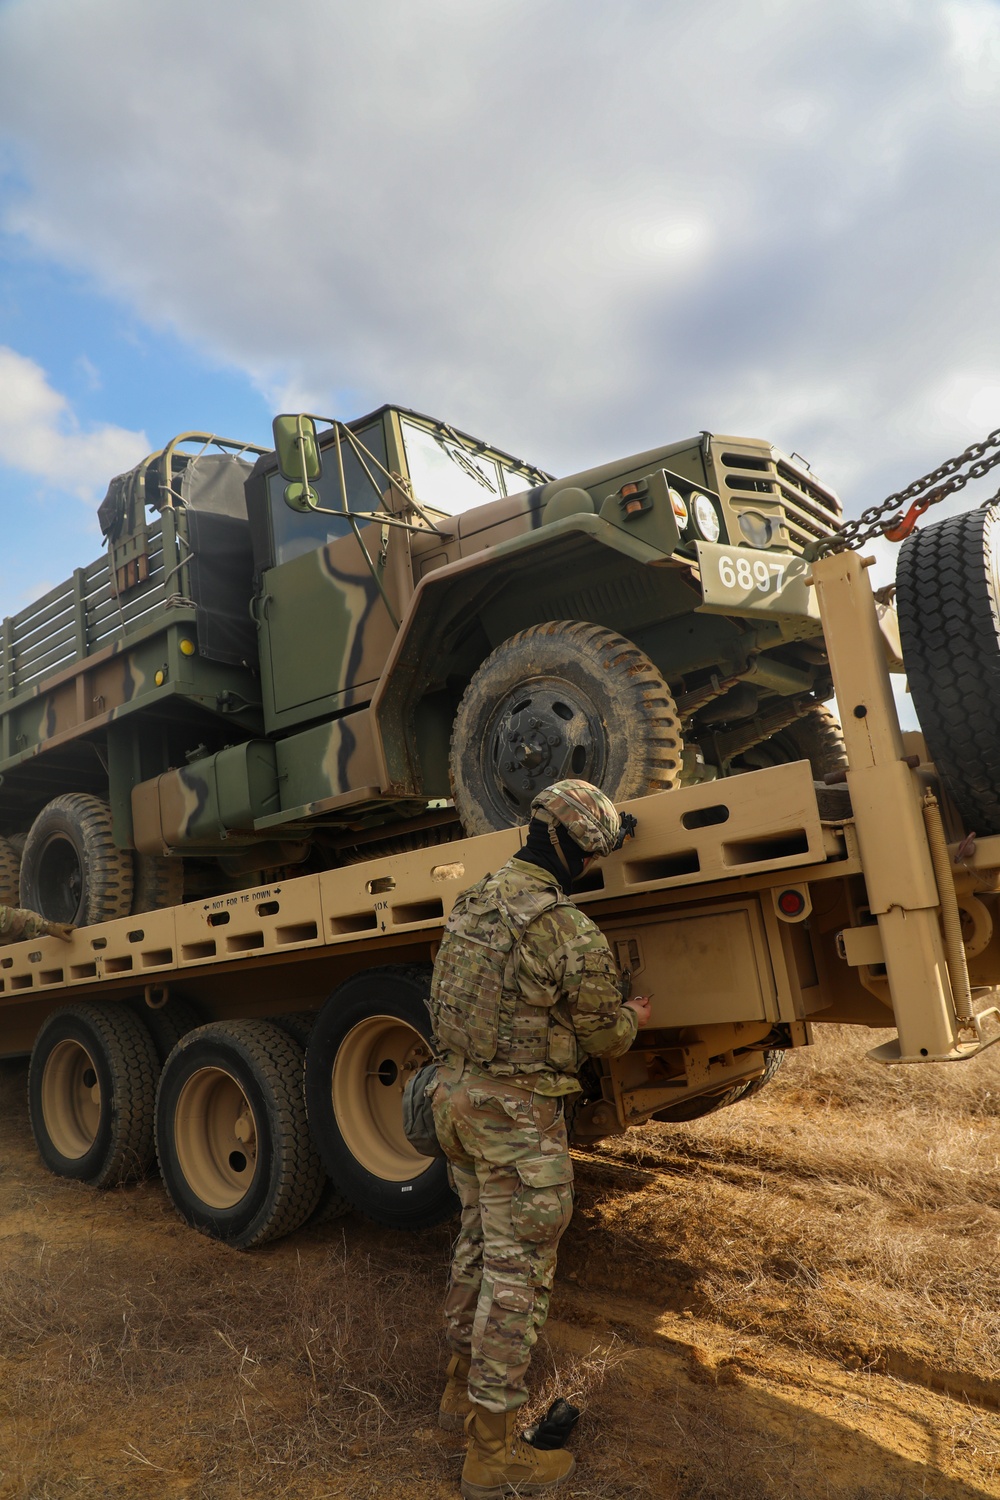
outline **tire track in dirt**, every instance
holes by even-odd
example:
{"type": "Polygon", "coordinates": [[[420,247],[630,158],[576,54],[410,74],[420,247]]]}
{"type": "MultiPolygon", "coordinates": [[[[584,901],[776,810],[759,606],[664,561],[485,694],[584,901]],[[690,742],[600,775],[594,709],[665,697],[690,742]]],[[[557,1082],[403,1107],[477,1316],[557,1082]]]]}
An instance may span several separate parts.
{"type": "MultiPolygon", "coordinates": [[[[851,1345],[831,1338],[821,1346],[821,1351],[842,1364],[846,1370],[860,1370],[875,1376],[884,1376],[978,1406],[985,1411],[1000,1412],[1000,1381],[966,1367],[946,1367],[916,1356],[911,1350],[883,1345],[871,1356],[851,1345]]],[[[625,1181],[648,1188],[679,1176],[687,1178],[709,1175],[734,1187],[758,1187],[766,1170],[773,1179],[782,1178],[802,1193],[802,1178],[789,1169],[753,1161],[746,1152],[747,1165],[720,1162],[708,1153],[693,1149],[682,1155],[658,1156],[656,1160],[632,1164],[574,1149],[574,1161],[585,1168],[583,1179],[588,1185],[613,1188],[625,1181]]],[[[742,1325],[738,1316],[730,1325],[735,1331],[742,1325]]],[[[788,1347],[796,1347],[794,1338],[786,1340],[788,1347]]]]}

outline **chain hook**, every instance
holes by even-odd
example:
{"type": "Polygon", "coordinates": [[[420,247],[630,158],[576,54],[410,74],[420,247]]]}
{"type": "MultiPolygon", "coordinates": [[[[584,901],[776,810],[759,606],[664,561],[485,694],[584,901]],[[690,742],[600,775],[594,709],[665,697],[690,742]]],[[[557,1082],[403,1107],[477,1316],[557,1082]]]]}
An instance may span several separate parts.
{"type": "Polygon", "coordinates": [[[914,501],[905,515],[890,518],[882,527],[883,534],[888,541],[898,543],[906,539],[913,531],[917,521],[929,508],[933,502],[934,496],[930,496],[924,499],[914,501]]]}

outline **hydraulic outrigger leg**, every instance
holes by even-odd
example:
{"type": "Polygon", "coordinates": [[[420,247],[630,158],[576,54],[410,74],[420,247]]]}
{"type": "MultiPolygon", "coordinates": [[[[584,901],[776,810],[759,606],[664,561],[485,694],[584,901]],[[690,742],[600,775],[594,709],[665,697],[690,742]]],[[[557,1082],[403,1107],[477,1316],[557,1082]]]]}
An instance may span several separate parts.
{"type": "Polygon", "coordinates": [[[1000,1037],[982,1038],[979,1017],[972,1017],[964,958],[954,951],[949,965],[941,907],[954,897],[954,887],[940,892],[924,814],[924,789],[916,772],[907,764],[875,605],[864,562],[851,550],[818,559],[812,569],[848,755],[847,776],[871,912],[877,918],[898,1037],[869,1054],[883,1063],[957,1060],[970,1057],[1000,1037]]]}

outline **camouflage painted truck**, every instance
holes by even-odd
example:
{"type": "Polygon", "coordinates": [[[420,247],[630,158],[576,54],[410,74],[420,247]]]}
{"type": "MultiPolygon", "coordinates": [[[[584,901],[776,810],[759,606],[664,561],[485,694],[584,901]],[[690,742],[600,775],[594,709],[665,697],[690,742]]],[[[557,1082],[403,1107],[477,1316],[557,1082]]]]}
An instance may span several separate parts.
{"type": "Polygon", "coordinates": [[[705,434],[558,479],[432,419],[390,406],[348,425],[292,416],[276,419],[276,453],[189,433],[113,481],[99,513],[108,553],[2,625],[0,669],[0,894],[58,920],[92,923],[381,853],[518,825],[539,788],[567,773],[592,779],[619,800],[808,756],[818,776],[843,764],[839,727],[821,704],[831,691],[830,663],[802,552],[835,531],[842,517],[837,497],[804,466],[761,441],[705,434]]]}
{"type": "MultiPolygon", "coordinates": [[[[649,1121],[685,1121],[746,1101],[823,1022],[895,1030],[871,1055],[883,1065],[969,1060],[1000,1037],[1000,830],[997,825],[1000,620],[994,542],[997,510],[956,516],[909,539],[899,560],[899,598],[911,687],[927,733],[901,734],[888,672],[894,657],[862,557],[844,549],[800,569],[797,627],[807,639],[817,616],[844,729],[845,764],[818,784],[809,762],[774,756],[775,764],[632,799],[636,837],[589,873],[577,898],[608,935],[624,991],[653,992],[651,1024],[622,1058],[589,1062],[570,1123],[576,1148],[649,1121]]],[[[0,949],[0,1056],[30,1055],[27,1107],[40,1156],[55,1173],[103,1187],[142,1174],[156,1160],[169,1197],[191,1226],[245,1249],[353,1206],[390,1227],[425,1226],[455,1210],[442,1162],[417,1155],[401,1131],[403,1084],[429,1056],[427,998],[432,959],[455,894],[517,851],[521,826],[304,873],[78,929],[67,944],[49,936],[0,949]]]]}

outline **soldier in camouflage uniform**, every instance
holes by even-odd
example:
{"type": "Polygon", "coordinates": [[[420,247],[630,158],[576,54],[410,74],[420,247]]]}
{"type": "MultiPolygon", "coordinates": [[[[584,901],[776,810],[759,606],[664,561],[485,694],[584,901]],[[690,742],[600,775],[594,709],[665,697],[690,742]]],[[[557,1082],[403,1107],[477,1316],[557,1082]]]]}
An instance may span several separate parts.
{"type": "Polygon", "coordinates": [[[648,999],[622,1000],[619,977],[606,940],[594,923],[568,900],[571,885],[592,861],[620,844],[620,816],[605,795],[585,781],[559,781],[534,799],[526,845],[494,877],[490,875],[459,897],[448,922],[434,969],[430,1005],[437,1047],[443,1062],[433,1094],[435,1124],[463,1209],[445,1308],[446,1331],[453,1353],[439,1419],[446,1428],[465,1425],[471,1437],[462,1478],[462,1494],[472,1500],[552,1489],[570,1473],[574,1459],[565,1449],[545,1452],[526,1445],[518,1435],[518,1410],[527,1397],[525,1378],[532,1348],[547,1314],[559,1240],[572,1217],[572,1177],[563,1102],[579,1090],[576,1073],[586,1057],[624,1053],[649,1017],[648,999]]]}
{"type": "Polygon", "coordinates": [[[50,935],[69,942],[75,927],[70,924],[50,921],[31,911],[0,904],[0,946],[24,940],[30,940],[41,936],[50,935]]]}

